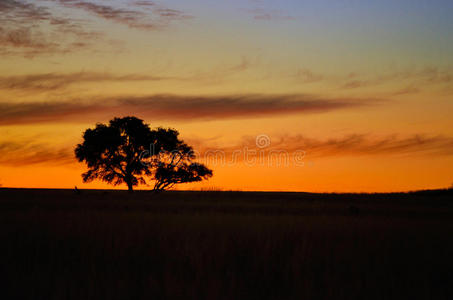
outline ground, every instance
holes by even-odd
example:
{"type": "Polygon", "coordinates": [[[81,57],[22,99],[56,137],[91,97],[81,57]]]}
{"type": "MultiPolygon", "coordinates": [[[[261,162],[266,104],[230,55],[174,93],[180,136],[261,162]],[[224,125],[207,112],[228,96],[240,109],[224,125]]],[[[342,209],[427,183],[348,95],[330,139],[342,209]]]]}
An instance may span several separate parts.
{"type": "Polygon", "coordinates": [[[3,299],[256,299],[453,299],[453,191],[446,190],[399,194],[342,194],[219,192],[167,192],[158,194],[142,191],[131,194],[121,191],[0,189],[0,292],[3,299]]]}

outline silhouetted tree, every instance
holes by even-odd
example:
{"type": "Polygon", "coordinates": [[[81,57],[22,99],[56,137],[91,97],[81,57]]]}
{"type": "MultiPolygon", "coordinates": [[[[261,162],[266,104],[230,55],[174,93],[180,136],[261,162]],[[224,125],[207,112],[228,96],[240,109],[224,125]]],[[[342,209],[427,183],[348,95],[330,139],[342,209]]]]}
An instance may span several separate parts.
{"type": "Polygon", "coordinates": [[[85,162],[89,170],[81,175],[85,183],[97,179],[116,185],[125,183],[130,191],[139,184],[146,184],[145,177],[155,180],[154,190],[162,190],[170,188],[175,184],[198,181],[211,177],[213,172],[201,164],[192,162],[195,157],[193,149],[178,138],[179,134],[176,130],[160,128],[153,130],[140,119],[133,117],[126,117],[112,119],[108,125],[98,123],[94,129],[87,129],[83,135],[84,142],[76,146],[75,155],[79,162],[85,162]]]}
{"type": "Polygon", "coordinates": [[[143,175],[151,175],[151,170],[140,162],[140,153],[148,149],[151,136],[151,129],[141,120],[134,117],[127,117],[123,118],[115,118],[110,121],[108,125],[98,123],[94,129],[87,129],[83,135],[84,142],[76,146],[75,153],[78,160],[86,163],[88,167],[88,171],[82,174],[83,182],[89,182],[98,179],[116,185],[126,183],[129,191],[132,191],[134,186],[145,182],[143,175]]]}

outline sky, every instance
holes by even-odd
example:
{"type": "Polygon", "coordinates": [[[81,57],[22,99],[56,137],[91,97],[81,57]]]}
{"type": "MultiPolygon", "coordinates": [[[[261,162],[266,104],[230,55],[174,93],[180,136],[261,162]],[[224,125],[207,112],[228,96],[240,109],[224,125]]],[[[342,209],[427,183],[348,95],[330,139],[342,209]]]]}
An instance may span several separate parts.
{"type": "Polygon", "coordinates": [[[137,116],[153,127],[162,126],[176,128],[184,140],[195,148],[200,160],[215,171],[210,181],[179,187],[186,189],[253,190],[327,192],[386,192],[450,187],[453,183],[453,38],[452,0],[403,0],[393,1],[325,0],[159,1],[131,0],[0,0],[0,185],[7,187],[66,188],[111,188],[102,182],[83,183],[80,175],[86,168],[74,158],[74,148],[82,139],[82,132],[100,122],[107,122],[114,117],[137,116]]]}

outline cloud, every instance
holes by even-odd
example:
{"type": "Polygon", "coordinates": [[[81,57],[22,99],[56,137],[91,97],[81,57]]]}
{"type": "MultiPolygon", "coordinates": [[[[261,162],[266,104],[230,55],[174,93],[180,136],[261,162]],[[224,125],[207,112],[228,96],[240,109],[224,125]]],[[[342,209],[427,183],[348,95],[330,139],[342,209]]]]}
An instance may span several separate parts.
{"type": "Polygon", "coordinates": [[[39,92],[51,91],[66,88],[71,85],[83,83],[116,82],[147,81],[153,81],[174,80],[188,82],[192,81],[197,82],[218,82],[230,76],[246,71],[252,66],[252,62],[247,57],[242,57],[238,63],[231,65],[221,65],[209,71],[195,73],[185,76],[168,76],[137,74],[129,74],[121,75],[104,72],[88,72],[62,73],[43,73],[9,76],[0,76],[0,90],[15,90],[39,92]]]}
{"type": "Polygon", "coordinates": [[[94,98],[88,101],[26,102],[22,103],[0,102],[0,125],[25,124],[59,121],[64,122],[97,121],[104,118],[110,118],[116,115],[136,115],[145,119],[172,120],[209,120],[216,119],[266,117],[280,115],[317,113],[345,109],[350,109],[375,105],[383,101],[368,99],[324,99],[308,95],[265,95],[254,94],[250,95],[204,96],[159,95],[136,97],[94,98]]]}
{"type": "Polygon", "coordinates": [[[87,72],[79,72],[77,73],[68,73],[64,74],[58,73],[50,73],[15,76],[0,76],[0,90],[28,90],[36,92],[63,89],[71,85],[81,83],[117,82],[142,81],[156,81],[170,79],[169,77],[161,77],[157,76],[133,74],[119,75],[114,75],[109,73],[87,72]]]}
{"type": "MultiPolygon", "coordinates": [[[[0,46],[5,47],[21,48],[41,50],[47,50],[55,47],[55,43],[47,43],[41,33],[36,28],[30,25],[43,21],[48,21],[52,19],[52,16],[46,8],[36,6],[36,5],[20,1],[10,0],[5,0],[0,2],[0,46]]],[[[3,48],[1,52],[6,52],[3,48]]]]}
{"type": "Polygon", "coordinates": [[[53,165],[61,165],[75,162],[74,158],[73,149],[69,147],[64,148],[56,148],[33,141],[32,142],[28,141],[21,142],[15,141],[2,141],[0,144],[0,165],[16,167],[20,166],[40,164],[53,165]]]}
{"type": "Polygon", "coordinates": [[[38,6],[34,4],[19,0],[2,0],[0,3],[0,12],[2,12],[2,19],[7,20],[18,23],[21,21],[16,18],[38,21],[39,20],[48,20],[52,18],[52,16],[46,8],[38,6]]]}
{"type": "Polygon", "coordinates": [[[290,15],[286,14],[279,10],[273,9],[258,8],[255,8],[251,9],[246,9],[245,11],[253,16],[253,19],[261,21],[288,21],[295,20],[296,18],[290,15]]]}
{"type": "Polygon", "coordinates": [[[453,138],[441,136],[427,136],[419,134],[408,137],[400,138],[396,135],[384,137],[374,137],[370,135],[354,134],[339,138],[335,138],[324,140],[310,139],[303,136],[297,136],[289,138],[283,138],[279,143],[282,145],[292,145],[292,149],[301,149],[306,151],[307,155],[314,156],[359,155],[397,154],[422,153],[453,154],[453,138]]]}
{"type": "Polygon", "coordinates": [[[21,55],[27,57],[32,57],[41,54],[67,53],[81,50],[90,46],[92,41],[99,39],[100,33],[84,29],[80,22],[67,17],[58,16],[51,12],[48,7],[42,6],[24,1],[14,0],[1,0],[0,5],[0,55],[21,55]]]}
{"type": "Polygon", "coordinates": [[[394,95],[400,95],[415,94],[419,93],[421,90],[420,88],[413,86],[408,86],[406,87],[401,89],[394,92],[394,95]]]}
{"type": "MultiPolygon", "coordinates": [[[[425,82],[435,84],[449,83],[453,82],[453,74],[451,70],[449,69],[443,69],[436,67],[427,67],[420,70],[413,72],[415,77],[416,76],[422,78],[425,82]]],[[[411,74],[407,75],[410,76],[411,74]]]]}
{"type": "Polygon", "coordinates": [[[263,156],[279,153],[285,153],[289,154],[300,153],[305,153],[306,160],[316,158],[342,156],[352,156],[397,155],[453,155],[453,138],[439,135],[435,136],[430,136],[419,134],[403,137],[396,135],[377,137],[367,134],[353,134],[337,138],[321,139],[310,138],[302,135],[291,136],[287,135],[268,138],[268,146],[264,148],[257,147],[256,137],[247,136],[242,138],[242,142],[233,146],[212,148],[206,142],[198,140],[195,148],[202,156],[207,153],[222,153],[230,157],[234,152],[250,150],[251,151],[261,151],[263,156]]]}
{"type": "Polygon", "coordinates": [[[0,27],[0,44],[3,46],[9,46],[19,48],[26,48],[40,50],[49,50],[53,49],[58,45],[55,43],[46,42],[41,33],[32,32],[31,28],[21,28],[6,30],[0,27]]]}
{"type": "Polygon", "coordinates": [[[156,4],[152,1],[136,1],[131,4],[141,7],[139,6],[146,7],[152,7],[150,6],[154,7],[156,4]]]}
{"type": "Polygon", "coordinates": [[[87,50],[92,50],[96,42],[105,38],[107,32],[99,32],[89,27],[94,24],[90,18],[74,19],[68,16],[68,10],[78,9],[89,13],[94,16],[130,27],[144,30],[165,28],[173,21],[188,19],[192,17],[182,11],[156,4],[150,1],[138,1],[130,3],[127,7],[121,1],[109,1],[108,5],[105,0],[102,4],[92,1],[60,0],[35,1],[23,0],[0,0],[0,55],[5,56],[19,55],[29,58],[45,54],[63,54],[87,50]],[[53,2],[51,10],[49,6],[53,2]]]}
{"type": "Polygon", "coordinates": [[[198,83],[209,84],[207,85],[219,84],[227,79],[248,71],[253,67],[257,65],[256,59],[252,60],[245,56],[243,56],[240,61],[232,64],[227,64],[223,63],[213,67],[207,70],[199,70],[195,71],[188,75],[183,77],[171,77],[174,79],[185,81],[193,81],[198,83]]]}
{"type": "Polygon", "coordinates": [[[315,73],[310,70],[301,68],[299,69],[298,69],[295,75],[296,80],[299,82],[306,83],[312,83],[322,81],[324,78],[324,76],[320,74],[315,73]]]}
{"type": "Polygon", "coordinates": [[[252,64],[250,60],[246,57],[244,55],[241,59],[241,62],[228,68],[222,72],[219,73],[228,73],[226,74],[232,73],[241,72],[246,70],[249,69],[252,64]]]}
{"type": "Polygon", "coordinates": [[[228,77],[248,70],[252,64],[246,57],[242,57],[241,61],[232,65],[222,65],[209,71],[193,73],[186,76],[133,74],[129,74],[121,75],[104,72],[91,72],[57,73],[40,73],[20,75],[4,76],[0,76],[0,90],[13,90],[20,91],[43,92],[64,89],[72,85],[87,83],[114,82],[148,81],[156,81],[171,80],[189,82],[191,81],[198,82],[218,83],[228,77]]]}
{"type": "Polygon", "coordinates": [[[4,76],[0,76],[0,90],[10,90],[40,92],[53,91],[66,88],[72,85],[87,83],[114,82],[148,81],[156,81],[171,80],[188,82],[192,81],[197,82],[218,82],[228,77],[248,70],[252,64],[250,60],[243,56],[241,61],[232,65],[222,65],[210,71],[194,73],[187,76],[158,75],[136,74],[127,74],[121,75],[104,72],[89,72],[59,73],[55,72],[51,73],[40,73],[20,75],[4,76]]]}
{"type": "Polygon", "coordinates": [[[453,72],[450,68],[428,67],[424,68],[411,68],[404,70],[397,70],[385,74],[381,74],[360,78],[357,75],[345,77],[346,81],[341,85],[340,89],[354,89],[363,88],[390,83],[397,81],[406,82],[411,87],[400,91],[400,94],[414,93],[419,91],[412,87],[430,85],[443,85],[453,83],[453,72]]]}
{"type": "Polygon", "coordinates": [[[168,25],[171,21],[187,19],[192,17],[182,11],[161,6],[149,1],[138,1],[134,2],[126,8],[118,6],[119,7],[103,4],[98,4],[93,2],[74,0],[55,0],[66,7],[81,9],[104,19],[117,23],[123,24],[133,28],[148,30],[153,29],[161,28],[168,25]]]}
{"type": "Polygon", "coordinates": [[[347,82],[341,87],[344,89],[355,89],[360,88],[367,87],[373,84],[373,83],[366,81],[355,80],[347,82]]]}

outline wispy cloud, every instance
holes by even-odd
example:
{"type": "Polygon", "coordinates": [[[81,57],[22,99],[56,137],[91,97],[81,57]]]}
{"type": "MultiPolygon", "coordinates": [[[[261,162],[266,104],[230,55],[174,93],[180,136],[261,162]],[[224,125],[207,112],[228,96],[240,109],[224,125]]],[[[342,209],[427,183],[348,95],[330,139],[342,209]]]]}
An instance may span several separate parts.
{"type": "Polygon", "coordinates": [[[415,94],[420,92],[421,90],[421,89],[415,86],[411,85],[398,90],[395,93],[394,91],[394,95],[402,95],[415,94]]]}
{"type": "Polygon", "coordinates": [[[57,148],[48,146],[44,144],[34,141],[2,141],[0,144],[0,165],[9,166],[20,166],[40,164],[51,165],[60,165],[72,163],[74,162],[74,158],[73,149],[70,147],[57,148]]]}
{"type": "Polygon", "coordinates": [[[182,11],[148,1],[138,1],[130,3],[126,6],[122,1],[105,1],[101,4],[93,1],[59,0],[34,1],[24,0],[1,0],[0,5],[0,55],[21,55],[25,57],[32,57],[44,54],[64,54],[88,49],[93,50],[94,44],[106,36],[106,32],[99,32],[93,28],[92,18],[76,19],[67,16],[68,10],[82,10],[93,16],[130,27],[145,30],[166,28],[171,22],[192,18],[182,11]],[[51,10],[50,3],[53,7],[51,10]]]}
{"type": "Polygon", "coordinates": [[[158,81],[171,80],[185,82],[200,82],[212,84],[222,82],[220,81],[248,70],[252,64],[250,60],[243,56],[240,62],[232,65],[223,65],[216,67],[212,70],[195,72],[186,76],[176,75],[166,75],[134,74],[125,74],[121,75],[107,72],[94,72],[88,71],[69,73],[40,73],[20,75],[0,76],[0,90],[12,90],[26,92],[42,92],[53,91],[67,88],[72,85],[109,82],[127,83],[133,81],[145,81],[149,82],[158,81]]]}
{"type": "Polygon", "coordinates": [[[91,13],[101,18],[114,22],[126,25],[132,28],[144,29],[146,30],[160,28],[167,25],[173,21],[187,19],[191,18],[191,16],[179,10],[168,8],[150,1],[139,1],[133,2],[127,7],[120,7],[116,1],[117,6],[96,3],[91,1],[67,0],[55,0],[66,7],[81,9],[89,13],[91,13]]]}
{"type": "Polygon", "coordinates": [[[0,3],[0,10],[2,13],[2,19],[17,22],[21,21],[16,19],[16,18],[32,20],[48,20],[52,18],[52,16],[46,8],[21,0],[2,0],[0,3]]]}
{"type": "Polygon", "coordinates": [[[58,46],[56,43],[48,42],[44,38],[42,33],[38,32],[34,32],[29,28],[25,28],[9,29],[0,28],[0,43],[2,46],[20,48],[24,48],[41,51],[49,51],[54,49],[58,46]]]}
{"type": "Polygon", "coordinates": [[[299,68],[295,74],[294,76],[297,81],[303,83],[312,83],[322,81],[324,78],[324,76],[320,74],[314,72],[308,69],[304,68],[299,68]]]}
{"type": "Polygon", "coordinates": [[[156,6],[156,3],[152,1],[136,1],[132,2],[132,4],[140,7],[152,7],[156,6]]]}
{"type": "Polygon", "coordinates": [[[338,138],[333,138],[325,140],[311,139],[303,136],[285,137],[278,141],[280,146],[287,145],[292,149],[303,149],[308,155],[316,157],[321,156],[354,155],[402,154],[417,153],[453,154],[453,138],[442,136],[428,136],[420,134],[402,138],[395,134],[390,136],[382,137],[375,137],[371,135],[355,134],[338,138]]]}
{"type": "Polygon", "coordinates": [[[71,85],[82,83],[116,82],[145,81],[158,81],[172,78],[158,76],[134,74],[116,75],[110,73],[88,72],[79,72],[77,73],[68,73],[64,74],[58,73],[52,73],[36,74],[17,76],[0,76],[0,90],[20,90],[22,91],[27,90],[35,92],[44,91],[49,91],[63,89],[71,85]]]}
{"type": "Polygon", "coordinates": [[[22,55],[26,57],[32,57],[41,54],[68,53],[81,50],[90,46],[92,41],[96,40],[100,37],[99,33],[85,28],[76,20],[66,17],[58,16],[51,12],[48,7],[22,0],[4,0],[0,2],[0,55],[22,55]]]}
{"type": "Polygon", "coordinates": [[[201,82],[204,84],[218,84],[222,82],[235,76],[239,75],[244,72],[251,70],[258,63],[254,60],[244,56],[238,62],[231,64],[227,64],[223,63],[206,70],[197,70],[193,72],[186,76],[178,77],[171,77],[174,79],[178,79],[184,81],[194,81],[199,83],[201,82]]]}
{"type": "Polygon", "coordinates": [[[285,135],[274,137],[270,136],[268,140],[268,145],[264,148],[258,148],[256,142],[256,137],[243,137],[241,143],[231,146],[224,147],[220,146],[214,148],[201,140],[196,141],[196,149],[201,153],[223,153],[228,156],[238,151],[246,149],[252,151],[261,151],[262,155],[269,155],[281,153],[293,154],[294,153],[304,153],[306,160],[316,158],[340,156],[351,156],[356,157],[360,156],[389,155],[447,155],[453,155],[453,138],[451,137],[438,135],[432,136],[420,134],[409,136],[401,137],[395,134],[390,136],[378,137],[368,134],[353,134],[342,137],[325,139],[319,139],[298,135],[293,136],[285,135]]]}
{"type": "Polygon", "coordinates": [[[252,15],[253,19],[261,21],[289,21],[297,19],[295,17],[285,13],[280,10],[272,9],[258,8],[254,8],[252,9],[247,9],[244,11],[251,15],[252,15]]]}
{"type": "Polygon", "coordinates": [[[87,101],[65,101],[10,103],[6,102],[0,103],[0,125],[23,124],[58,121],[63,122],[93,121],[118,115],[136,115],[141,117],[162,120],[204,120],[238,118],[248,118],[280,115],[318,113],[344,109],[353,109],[377,104],[382,101],[371,99],[328,99],[307,95],[264,95],[255,94],[251,95],[201,96],[161,95],[136,97],[94,98],[87,101]]]}
{"type": "MultiPolygon", "coordinates": [[[[354,76],[347,76],[342,84],[340,88],[345,89],[353,89],[366,88],[372,86],[376,86],[394,82],[396,81],[409,83],[407,84],[412,87],[414,86],[441,85],[450,84],[453,80],[453,72],[450,68],[428,67],[423,68],[412,68],[405,70],[398,70],[384,74],[362,77],[355,74],[354,76]]],[[[419,87],[416,91],[414,88],[403,91],[403,94],[408,92],[413,93],[420,91],[419,87]]]]}

